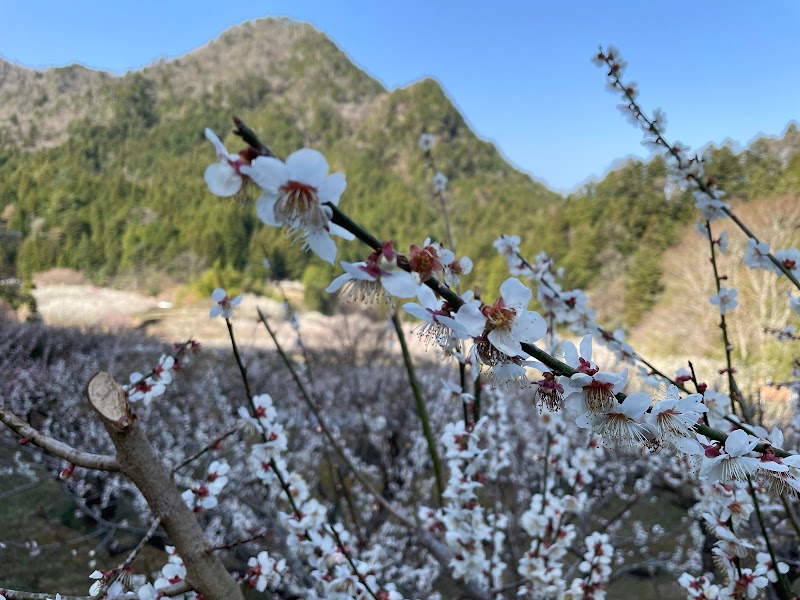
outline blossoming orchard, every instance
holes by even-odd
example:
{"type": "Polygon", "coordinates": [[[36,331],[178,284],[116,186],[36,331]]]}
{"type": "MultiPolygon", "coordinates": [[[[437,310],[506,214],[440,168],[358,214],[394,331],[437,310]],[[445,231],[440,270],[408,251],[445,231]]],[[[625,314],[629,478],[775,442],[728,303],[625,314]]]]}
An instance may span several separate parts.
{"type": "MultiPolygon", "coordinates": [[[[562,290],[563,271],[545,254],[522,256],[522,232],[498,232],[494,246],[507,262],[509,275],[492,297],[461,286],[474,264],[455,249],[447,213],[448,177],[436,169],[435,154],[447,151],[434,135],[422,131],[418,144],[430,170],[430,192],[443,217],[407,249],[360,225],[356,214],[347,213],[346,175],[333,172],[321,152],[303,147],[282,160],[241,120],[233,118],[243,149],[231,154],[212,130],[204,131],[219,158],[204,171],[208,190],[219,197],[244,197],[257,185],[256,215],[264,224],[286,230],[288,243],[296,242],[328,263],[336,264],[337,244],[356,244],[363,249],[363,262],[338,262],[342,274],[323,284],[343,302],[384,305],[404,360],[403,384],[414,397],[412,416],[393,429],[387,425],[396,401],[389,395],[361,407],[359,438],[346,432],[336,410],[348,373],[334,386],[314,379],[315,364],[282,347],[268,318],[259,310],[261,329],[274,343],[284,366],[274,376],[290,383],[280,389],[256,388],[254,373],[259,367],[237,341],[232,324],[246,301],[217,288],[209,301],[211,319],[230,336],[229,387],[201,411],[170,396],[179,373],[214,393],[215,385],[193,370],[201,344],[186,340],[121,384],[104,371],[86,378],[86,397],[95,415],[79,425],[92,433],[77,439],[75,417],[67,415],[43,430],[22,417],[29,407],[21,400],[2,401],[0,420],[80,497],[97,496],[96,519],[103,520],[102,509],[124,496],[143,514],[136,544],[118,557],[87,562],[85,598],[192,598],[218,600],[251,598],[602,599],[622,575],[638,571],[654,581],[650,592],[619,592],[612,597],[661,597],[657,581],[671,580],[690,599],[796,598],[800,573],[800,453],[800,412],[767,428],[738,381],[728,322],[737,318],[737,294],[716,260],[739,235],[746,246],[744,266],[772,273],[785,288],[784,302],[800,314],[800,250],[772,248],[742,221],[705,171],[703,160],[666,136],[664,114],[639,107],[636,86],[623,80],[626,63],[612,46],[594,56],[626,116],[669,161],[674,185],[692,190],[708,252],[699,262],[717,291],[707,299],[707,311],[717,314],[726,363],[713,373],[701,373],[689,360],[678,373],[664,371],[626,342],[621,330],[609,331],[596,321],[589,298],[581,289],[562,290]],[[434,378],[416,369],[405,339],[412,329],[442,365],[434,378]],[[140,560],[144,549],[159,538],[169,557],[155,571],[140,560]],[[684,512],[670,524],[661,524],[658,503],[669,492],[684,512]],[[325,462],[340,465],[326,476],[337,498],[321,493],[325,462]],[[408,453],[397,450],[397,432],[410,439],[408,453]],[[355,449],[355,441],[373,448],[371,460],[355,449]]],[[[57,590],[0,589],[0,600],[71,598],[57,590]]],[[[776,332],[780,340],[795,340],[793,328],[776,332]]]]}

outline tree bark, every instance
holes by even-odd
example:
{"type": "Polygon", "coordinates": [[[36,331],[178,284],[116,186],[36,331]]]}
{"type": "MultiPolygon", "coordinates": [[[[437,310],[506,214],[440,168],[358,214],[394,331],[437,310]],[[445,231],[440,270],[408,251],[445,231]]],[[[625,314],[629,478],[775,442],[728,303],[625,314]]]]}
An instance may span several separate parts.
{"type": "Polygon", "coordinates": [[[183,561],[187,571],[187,582],[208,600],[244,600],[241,591],[217,556],[208,549],[204,533],[191,509],[186,505],[172,479],[171,474],[141,428],[123,390],[109,374],[100,371],[88,382],[87,393],[90,404],[100,417],[117,451],[117,461],[122,472],[131,479],[141,492],[155,515],[161,518],[162,525],[183,561]]]}

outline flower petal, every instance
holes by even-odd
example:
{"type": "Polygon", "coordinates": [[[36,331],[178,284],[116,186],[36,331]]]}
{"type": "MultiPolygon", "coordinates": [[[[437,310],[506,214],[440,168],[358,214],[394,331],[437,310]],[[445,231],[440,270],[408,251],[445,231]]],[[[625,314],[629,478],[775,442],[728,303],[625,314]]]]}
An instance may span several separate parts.
{"type": "Polygon", "coordinates": [[[517,279],[512,277],[507,279],[500,287],[500,292],[506,306],[516,309],[526,309],[531,300],[532,294],[530,289],[517,279]]]}
{"type": "Polygon", "coordinates": [[[256,211],[259,218],[267,225],[278,227],[283,226],[283,223],[276,218],[275,209],[277,201],[277,195],[270,192],[265,192],[258,200],[256,206],[256,211]]]}
{"type": "Polygon", "coordinates": [[[488,333],[488,339],[493,346],[510,357],[520,356],[524,354],[518,341],[513,336],[510,331],[501,329],[494,329],[488,333]]]}
{"type": "Polygon", "coordinates": [[[576,369],[579,365],[579,357],[578,350],[572,342],[568,341],[563,344],[563,350],[566,363],[572,367],[576,369]]]}
{"type": "Polygon", "coordinates": [[[205,128],[204,132],[206,139],[212,143],[218,156],[222,157],[224,156],[228,156],[228,152],[224,145],[215,133],[209,128],[205,128]]]}
{"type": "Polygon", "coordinates": [[[398,270],[381,276],[381,282],[386,291],[392,296],[403,298],[408,298],[416,296],[420,283],[417,279],[410,274],[402,270],[398,270]]]}
{"type": "Polygon", "coordinates": [[[728,435],[728,437],[725,442],[725,450],[731,457],[739,457],[749,452],[754,448],[758,441],[755,437],[751,436],[741,429],[737,429],[728,435]]]}
{"type": "Polygon", "coordinates": [[[651,399],[648,394],[641,392],[637,392],[627,396],[623,403],[619,407],[618,412],[633,420],[639,420],[649,407],[651,403],[651,399]]]}
{"type": "Polygon", "coordinates": [[[280,187],[285,185],[289,179],[289,172],[286,165],[281,161],[274,157],[269,157],[259,156],[254,159],[249,166],[247,165],[240,166],[240,172],[248,176],[260,186],[265,191],[276,193],[280,187]]]}
{"type": "Polygon", "coordinates": [[[340,264],[345,272],[351,276],[351,278],[356,279],[370,281],[375,281],[375,277],[371,275],[361,268],[367,265],[365,262],[350,263],[346,261],[340,261],[340,264]]]}
{"type": "Polygon", "coordinates": [[[318,256],[332,265],[335,261],[337,250],[335,243],[331,238],[327,231],[323,230],[309,232],[306,241],[307,246],[318,256]]]}
{"type": "Polygon", "coordinates": [[[347,185],[344,173],[334,173],[327,176],[319,186],[317,192],[318,198],[321,203],[330,203],[335,206],[338,205],[340,197],[345,190],[347,185]]]}
{"type": "Polygon", "coordinates": [[[526,311],[524,314],[518,315],[513,321],[511,332],[514,338],[520,342],[526,342],[531,344],[543,338],[547,330],[547,325],[544,319],[537,313],[533,311],[526,311]]]}
{"type": "Polygon", "coordinates": [[[328,223],[328,230],[331,235],[336,235],[347,241],[351,241],[355,239],[355,235],[349,231],[340,226],[333,223],[328,223]]]}
{"type": "Polygon", "coordinates": [[[480,336],[483,332],[486,324],[486,318],[481,311],[477,302],[469,302],[460,307],[456,314],[455,319],[464,329],[468,334],[474,337],[480,336]]]}
{"type": "Polygon", "coordinates": [[[587,335],[580,341],[580,356],[584,358],[587,361],[591,361],[592,355],[592,335],[587,335]]]}
{"type": "Polygon", "coordinates": [[[241,188],[243,180],[241,176],[226,162],[211,163],[204,172],[204,178],[210,192],[215,195],[223,197],[229,197],[235,195],[241,188]]]}
{"type": "Polygon", "coordinates": [[[328,164],[323,154],[316,150],[308,148],[303,148],[293,153],[287,158],[286,165],[288,172],[288,179],[294,181],[303,183],[318,188],[322,185],[328,174],[329,169],[328,164]]]}

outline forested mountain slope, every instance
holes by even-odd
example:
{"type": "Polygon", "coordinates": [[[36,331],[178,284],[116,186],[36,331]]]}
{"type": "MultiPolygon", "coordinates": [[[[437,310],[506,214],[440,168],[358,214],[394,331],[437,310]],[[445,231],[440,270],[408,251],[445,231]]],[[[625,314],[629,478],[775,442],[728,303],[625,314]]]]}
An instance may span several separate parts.
{"type": "MultiPolygon", "coordinates": [[[[250,206],[213,197],[205,188],[202,172],[215,157],[202,132],[207,125],[219,133],[232,152],[242,145],[229,131],[231,114],[242,117],[280,157],[306,145],[322,150],[334,170],[345,172],[349,183],[340,206],[382,238],[395,240],[402,250],[428,236],[443,238],[443,222],[431,195],[431,175],[416,142],[423,131],[437,134],[436,164],[450,179],[448,195],[457,253],[469,255],[477,265],[470,282],[491,294],[506,276],[505,263],[490,246],[499,233],[520,234],[528,255],[545,249],[567,268],[567,284],[589,286],[613,279],[626,289],[625,321],[635,322],[661,290],[659,256],[675,239],[678,226],[694,218],[690,199],[679,190],[668,191],[664,161],[630,162],[565,198],[509,165],[493,145],[477,138],[440,86],[428,79],[391,92],[357,67],[327,37],[309,25],[281,19],[264,19],[233,28],[207,45],[184,56],[118,77],[77,66],[35,71],[0,61],[0,229],[5,231],[0,273],[29,278],[32,273],[58,265],[79,269],[100,283],[131,273],[155,272],[183,281],[215,269],[219,277],[241,272],[241,285],[263,279],[262,258],[270,258],[274,276],[327,283],[337,271],[290,244],[281,232],[262,226],[250,206]]],[[[739,154],[726,147],[708,150],[722,186],[738,199],[796,192],[800,186],[799,134],[792,126],[781,140],[760,140],[739,154]]],[[[340,244],[339,258],[358,261],[366,253],[358,244],[340,244]]]]}

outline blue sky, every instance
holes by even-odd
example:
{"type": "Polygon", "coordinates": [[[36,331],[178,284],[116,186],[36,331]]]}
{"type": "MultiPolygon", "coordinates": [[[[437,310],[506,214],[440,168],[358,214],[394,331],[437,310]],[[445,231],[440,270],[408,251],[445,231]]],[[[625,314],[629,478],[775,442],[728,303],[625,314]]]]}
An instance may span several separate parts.
{"type": "Polygon", "coordinates": [[[119,73],[146,65],[159,57],[178,57],[240,22],[264,16],[286,16],[310,22],[330,36],[358,65],[391,89],[430,75],[438,80],[480,136],[494,141],[511,162],[556,189],[567,190],[591,176],[599,176],[628,154],[646,155],[637,132],[616,111],[616,98],[606,92],[603,74],[589,62],[598,44],[615,43],[629,63],[628,77],[640,83],[642,104],[649,109],[660,107],[668,114],[668,135],[694,147],[729,138],[744,145],[760,133],[779,135],[790,120],[800,119],[800,2],[777,0],[767,3],[710,0],[690,4],[647,1],[591,2],[495,2],[408,0],[401,2],[306,0],[225,3],[202,0],[35,2],[0,0],[0,56],[21,65],[39,67],[75,62],[119,73]]]}

